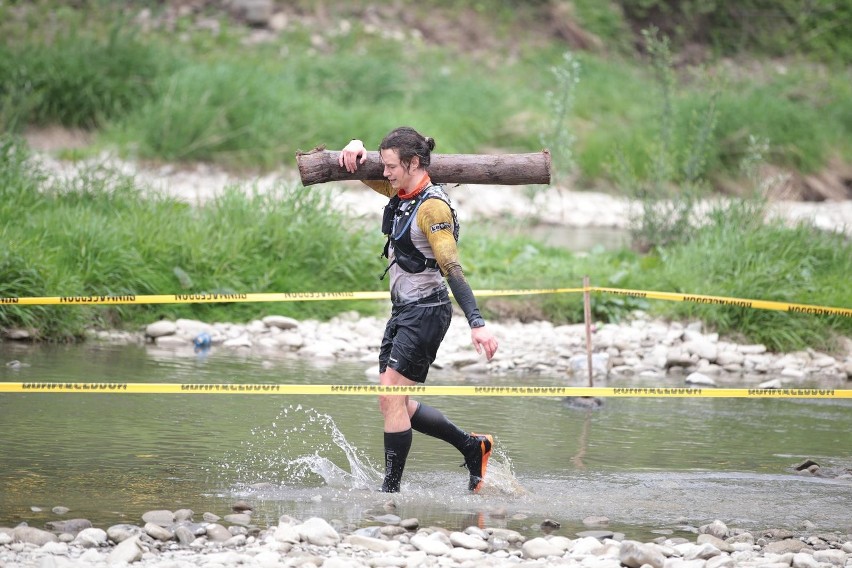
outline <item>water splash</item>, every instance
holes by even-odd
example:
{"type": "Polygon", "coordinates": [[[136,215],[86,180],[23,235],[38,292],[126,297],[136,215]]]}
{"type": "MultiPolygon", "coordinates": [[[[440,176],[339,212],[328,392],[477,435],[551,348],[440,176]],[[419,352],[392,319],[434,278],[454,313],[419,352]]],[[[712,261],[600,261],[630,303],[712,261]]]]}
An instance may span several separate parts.
{"type": "Polygon", "coordinates": [[[348,441],[331,416],[300,405],[285,406],[268,426],[251,429],[252,439],[243,441],[239,451],[232,452],[220,466],[225,470],[230,470],[236,477],[233,484],[248,486],[264,485],[293,486],[315,486],[321,482],[331,487],[349,489],[360,489],[378,486],[381,481],[381,475],[376,467],[348,441]],[[344,463],[349,471],[340,466],[344,463]]]}
{"type": "Polygon", "coordinates": [[[495,445],[492,451],[492,456],[489,461],[488,466],[483,486],[480,491],[480,495],[487,496],[500,495],[505,496],[520,497],[528,494],[529,492],[520,482],[515,475],[512,461],[508,454],[500,446],[495,445]]]}

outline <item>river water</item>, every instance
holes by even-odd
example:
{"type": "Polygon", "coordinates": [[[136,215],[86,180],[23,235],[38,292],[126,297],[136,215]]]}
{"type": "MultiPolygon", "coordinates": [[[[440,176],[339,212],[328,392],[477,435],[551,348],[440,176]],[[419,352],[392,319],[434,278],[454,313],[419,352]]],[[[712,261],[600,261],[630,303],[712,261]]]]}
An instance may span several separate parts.
{"type": "MultiPolygon", "coordinates": [[[[852,524],[852,480],[801,476],[791,469],[807,457],[833,469],[852,468],[852,406],[848,400],[694,399],[610,398],[597,410],[569,408],[557,397],[424,397],[465,429],[493,433],[496,441],[486,487],[480,495],[468,495],[461,455],[445,444],[416,433],[395,515],[454,530],[473,524],[508,527],[532,536],[545,518],[560,522],[559,534],[574,535],[588,516],[608,516],[611,528],[638,539],[678,533],[715,519],[743,528],[798,528],[807,520],[822,530],[847,530],[852,524]]],[[[121,522],[139,524],[145,510],[188,508],[224,516],[237,499],[249,500],[261,525],[276,523],[279,515],[319,516],[360,527],[385,512],[386,495],[374,491],[381,484],[382,424],[376,401],[370,396],[171,394],[86,394],[0,393],[0,527],[26,522],[35,527],[62,518],[85,518],[102,527],[121,522]],[[50,511],[60,505],[72,510],[62,517],[50,511]]],[[[339,384],[364,384],[368,362],[317,367],[296,358],[273,360],[221,350],[180,357],[138,346],[23,346],[0,343],[0,361],[20,360],[22,367],[0,366],[0,381],[339,384]]],[[[540,376],[470,378],[435,370],[429,384],[565,385],[564,376],[540,376]]],[[[645,386],[682,386],[672,381],[645,386]]]]}

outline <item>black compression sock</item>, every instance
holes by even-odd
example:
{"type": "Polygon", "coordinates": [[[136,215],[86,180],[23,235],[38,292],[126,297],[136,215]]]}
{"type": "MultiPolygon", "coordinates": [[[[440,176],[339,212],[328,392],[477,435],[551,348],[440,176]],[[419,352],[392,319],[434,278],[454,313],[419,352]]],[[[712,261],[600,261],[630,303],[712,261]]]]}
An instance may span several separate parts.
{"type": "Polygon", "coordinates": [[[411,424],[413,429],[417,431],[437,438],[447,442],[457,448],[460,452],[464,453],[466,443],[469,439],[469,435],[453,424],[441,411],[419,402],[419,406],[411,418],[411,424]]]}
{"type": "Polygon", "coordinates": [[[385,459],[385,478],[382,487],[382,492],[399,492],[403,472],[412,441],[412,429],[401,432],[384,433],[385,459]]]}

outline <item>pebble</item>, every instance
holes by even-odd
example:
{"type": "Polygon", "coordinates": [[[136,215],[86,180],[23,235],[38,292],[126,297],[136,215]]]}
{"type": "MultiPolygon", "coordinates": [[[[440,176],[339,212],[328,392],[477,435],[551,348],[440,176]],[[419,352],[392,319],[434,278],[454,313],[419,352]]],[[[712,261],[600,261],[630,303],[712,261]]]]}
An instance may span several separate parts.
{"type": "MultiPolygon", "coordinates": [[[[683,323],[653,319],[643,312],[635,312],[629,322],[597,325],[592,337],[594,379],[598,381],[621,378],[643,381],[665,377],[683,381],[684,385],[705,388],[729,386],[769,389],[794,388],[817,381],[829,388],[844,388],[852,378],[852,341],[836,357],[810,349],[791,353],[769,353],[763,345],[738,345],[719,338],[717,334],[698,331],[701,322],[683,323]]],[[[286,331],[277,317],[270,316],[244,324],[226,323],[207,323],[184,319],[154,322],[160,329],[173,329],[172,335],[161,335],[152,340],[150,329],[137,335],[120,332],[90,332],[91,339],[117,344],[140,344],[159,355],[197,358],[199,351],[219,350],[259,356],[271,367],[275,360],[300,357],[322,366],[335,362],[363,362],[368,378],[377,375],[377,358],[386,319],[345,312],[325,322],[287,318],[286,331]],[[207,328],[210,340],[201,350],[196,343],[197,329],[207,328]]],[[[470,343],[470,332],[463,317],[454,317],[434,365],[436,371],[459,374],[475,373],[494,376],[531,375],[565,376],[586,382],[588,378],[588,359],[585,349],[585,329],[583,325],[555,325],[545,321],[522,323],[515,321],[496,321],[487,323],[500,341],[500,349],[490,363],[477,354],[470,343]]]]}
{"type": "MultiPolygon", "coordinates": [[[[366,567],[439,566],[443,568],[541,566],[565,566],[581,568],[747,568],[755,567],[824,568],[852,566],[852,535],[824,533],[798,534],[786,529],[771,529],[757,533],[730,528],[718,519],[697,529],[695,542],[681,537],[660,537],[652,542],[638,542],[603,530],[572,534],[549,534],[527,538],[509,529],[470,527],[453,533],[439,527],[422,527],[415,518],[403,523],[375,526],[376,518],[364,518],[365,526],[341,532],[324,519],[315,517],[302,521],[285,515],[276,524],[260,529],[256,536],[230,533],[240,525],[202,524],[202,534],[197,538],[184,523],[192,523],[188,518],[164,527],[149,521],[142,527],[127,524],[80,529],[71,543],[59,542],[54,533],[27,526],[0,529],[0,566],[14,567],[23,566],[86,568],[98,565],[133,565],[142,568],[180,568],[186,566],[268,568],[281,568],[285,566],[366,567]],[[393,527],[391,537],[378,530],[367,536],[363,531],[393,527]]],[[[148,518],[161,516],[161,511],[154,511],[148,518]]]]}

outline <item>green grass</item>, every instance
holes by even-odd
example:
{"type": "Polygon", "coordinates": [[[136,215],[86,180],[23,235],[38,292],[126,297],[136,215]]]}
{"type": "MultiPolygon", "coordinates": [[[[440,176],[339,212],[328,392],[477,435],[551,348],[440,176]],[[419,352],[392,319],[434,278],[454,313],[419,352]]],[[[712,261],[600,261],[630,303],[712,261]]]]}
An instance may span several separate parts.
{"type": "MultiPolygon", "coordinates": [[[[513,4],[505,0],[484,0],[468,7],[441,1],[442,16],[468,17],[471,12],[494,16],[493,34],[505,41],[498,53],[461,57],[456,50],[414,40],[399,42],[369,32],[353,17],[349,33],[292,26],[274,42],[245,46],[245,30],[222,17],[220,34],[194,29],[189,17],[178,18],[172,31],[143,32],[103,1],[83,1],[80,10],[41,0],[34,7],[0,5],[0,113],[0,129],[15,133],[29,126],[58,124],[94,130],[98,146],[112,146],[129,156],[168,161],[207,161],[239,168],[293,167],[293,152],[324,144],[337,148],[356,135],[373,148],[391,128],[406,123],[437,139],[438,153],[539,151],[541,137],[553,123],[545,93],[557,87],[551,68],[563,64],[564,44],[513,40],[513,4]]],[[[0,238],[0,296],[29,296],[385,289],[375,278],[383,267],[376,257],[382,243],[377,231],[345,230],[346,219],[332,212],[322,192],[280,185],[264,196],[247,187],[234,187],[198,209],[140,188],[135,180],[95,168],[77,181],[49,185],[23,158],[27,148],[5,136],[0,144],[0,238]]],[[[706,69],[679,68],[666,92],[648,62],[633,55],[623,38],[624,22],[607,6],[587,0],[575,2],[576,13],[609,46],[601,52],[573,54],[581,66],[566,127],[573,146],[563,153],[577,168],[578,185],[629,193],[655,185],[705,190],[710,180],[737,177],[753,136],[769,141],[768,161],[803,172],[820,171],[831,159],[852,160],[852,76],[848,67],[815,65],[798,61],[709,64],[706,69]],[[632,174],[620,180],[612,174],[617,155],[632,174]],[[700,127],[711,100],[716,106],[711,127],[700,127]]],[[[536,243],[523,234],[527,219],[498,234],[490,227],[465,226],[461,259],[474,288],[576,287],[588,273],[594,285],[674,291],[850,307],[850,240],[805,226],[789,228],[777,222],[760,222],[752,204],[743,204],[717,213],[708,227],[680,227],[655,240],[652,254],[597,250],[582,256],[536,243]]],[[[326,317],[348,308],[375,310],[375,303],[259,304],[0,308],[0,325],[36,327],[45,339],[77,338],[87,326],[141,325],[159,317],[191,317],[209,320],[247,320],[276,311],[300,317],[326,317]]],[[[599,295],[593,304],[597,319],[619,319],[638,307],[666,317],[703,319],[711,327],[779,350],[829,346],[834,334],[851,334],[849,319],[672,303],[599,295]]],[[[583,312],[578,294],[509,300],[519,308],[557,322],[580,321],[583,312]]],[[[529,4],[518,17],[530,22],[542,17],[540,6],[529,4]]],[[[506,313],[506,303],[484,301],[492,316],[506,313]]],[[[646,230],[666,229],[652,218],[646,230]]]]}
{"type": "MultiPolygon", "coordinates": [[[[139,187],[134,180],[107,170],[94,169],[73,181],[48,186],[40,172],[27,162],[25,147],[5,137],[0,158],[0,236],[7,245],[0,256],[0,295],[7,297],[196,293],[207,292],[238,293],[383,290],[387,285],[376,278],[383,266],[377,255],[383,243],[379,232],[360,229],[332,210],[324,192],[280,186],[262,194],[250,187],[234,187],[198,208],[139,187]]],[[[852,246],[848,239],[806,226],[786,227],[778,222],[763,223],[757,206],[743,202],[715,212],[709,224],[694,231],[686,242],[674,243],[650,255],[599,249],[580,255],[536,242],[525,235],[528,220],[517,220],[500,229],[476,223],[466,224],[461,242],[461,261],[474,289],[579,288],[586,274],[595,286],[658,290],[845,307],[852,305],[852,246]]],[[[246,321],[272,313],[325,318],[350,308],[373,314],[380,307],[374,302],[308,302],[294,303],[181,304],[97,307],[63,306],[1,307],[0,326],[37,328],[40,338],[57,341],[78,338],[88,326],[138,326],[162,317],[188,317],[211,321],[246,321]]],[[[831,346],[833,336],[852,333],[850,318],[801,315],[739,308],[649,301],[599,294],[593,301],[595,319],[612,322],[640,308],[665,317],[700,319],[723,334],[740,336],[778,350],[831,346]]],[[[582,321],[581,295],[567,294],[482,302],[487,315],[544,317],[557,323],[582,321]]]]}
{"type": "MultiPolygon", "coordinates": [[[[659,251],[659,260],[651,270],[633,272],[631,280],[637,288],[687,293],[848,308],[852,305],[852,243],[842,234],[825,232],[806,224],[788,227],[778,220],[764,220],[762,207],[754,202],[737,201],[713,211],[710,224],[695,231],[687,242],[659,251]]],[[[664,303],[655,310],[670,317],[701,319],[723,334],[744,337],[764,344],[772,350],[801,349],[808,346],[831,346],[834,335],[852,333],[852,319],[839,316],[817,316],[725,306],[684,303],[664,303]]]]}
{"type": "MultiPolygon", "coordinates": [[[[544,93],[557,87],[549,67],[560,64],[564,45],[519,43],[512,58],[461,57],[453,50],[415,41],[401,43],[367,33],[355,18],[350,33],[322,30],[323,48],[312,46],[313,31],[293,25],[276,41],[251,47],[240,43],[245,31],[223,19],[220,34],[196,29],[180,18],[175,32],[141,32],[124,15],[109,21],[110,10],[101,6],[82,19],[78,10],[57,9],[54,21],[10,19],[1,29],[11,37],[0,49],[0,127],[16,132],[31,124],[59,124],[96,129],[98,146],[116,145],[127,155],[163,160],[210,161],[243,168],[291,166],[293,153],[322,143],[336,148],[355,135],[374,147],[385,133],[399,124],[410,124],[438,140],[438,152],[537,151],[550,122],[544,93]]],[[[733,76],[725,65],[710,66],[706,72],[683,70],[677,95],[673,99],[674,147],[685,147],[686,126],[717,85],[721,85],[717,131],[704,168],[709,179],[737,177],[737,162],[751,134],[771,141],[770,162],[808,172],[819,170],[834,156],[852,160],[852,80],[848,68],[825,69],[787,60],[781,73],[774,64],[750,65],[746,76],[733,76]]],[[[576,145],[572,154],[583,187],[612,186],[608,168],[618,150],[642,177],[659,123],[659,89],[647,64],[619,50],[575,55],[582,65],[569,127],[576,145]]],[[[579,15],[614,33],[620,27],[610,10],[583,1],[575,7],[579,15]]],[[[504,1],[482,2],[478,13],[501,18],[508,8],[504,1]]],[[[503,23],[494,33],[512,35],[503,23]]],[[[443,7],[450,15],[459,7],[443,7]]]]}
{"type": "MultiPolygon", "coordinates": [[[[49,187],[39,185],[39,172],[21,160],[23,147],[6,141],[0,161],[0,171],[4,172],[2,196],[2,237],[7,244],[0,259],[1,295],[22,297],[121,294],[158,294],[219,292],[343,291],[382,288],[376,276],[383,266],[377,259],[382,243],[380,236],[346,228],[345,218],[333,212],[322,193],[282,185],[265,193],[233,187],[206,205],[195,208],[169,197],[142,192],[133,180],[108,171],[93,171],[75,181],[49,187]]],[[[328,317],[354,306],[350,302],[307,302],[290,304],[176,305],[125,306],[100,309],[53,307],[4,307],[0,312],[0,325],[36,327],[44,339],[63,340],[79,336],[87,325],[141,324],[162,317],[189,317],[219,321],[245,321],[274,312],[300,317],[328,317]]]]}

